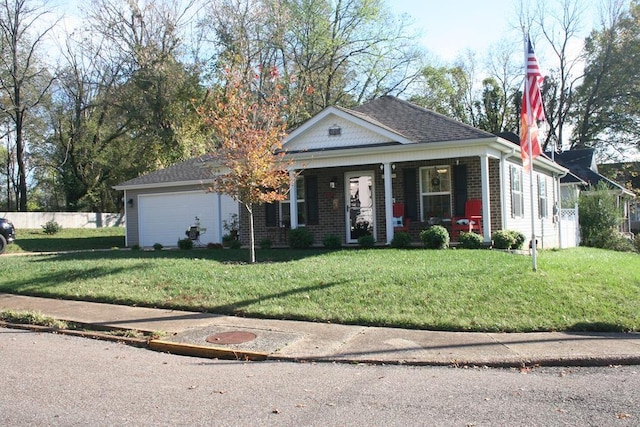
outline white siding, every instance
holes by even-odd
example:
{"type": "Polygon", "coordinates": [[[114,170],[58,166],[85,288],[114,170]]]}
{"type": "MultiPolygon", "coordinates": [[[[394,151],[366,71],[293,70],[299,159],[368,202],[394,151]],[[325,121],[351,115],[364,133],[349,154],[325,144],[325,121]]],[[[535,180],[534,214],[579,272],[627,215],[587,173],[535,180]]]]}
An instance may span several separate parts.
{"type": "Polygon", "coordinates": [[[199,217],[200,227],[206,229],[199,239],[202,244],[221,242],[221,213],[223,219],[228,218],[229,214],[233,212],[237,213],[237,204],[229,197],[203,191],[153,194],[138,195],[139,239],[139,246],[148,247],[158,243],[168,247],[173,247],[177,245],[178,240],[186,237],[185,231],[195,223],[195,218],[199,217]]]}
{"type": "Polygon", "coordinates": [[[286,143],[285,147],[287,151],[308,150],[312,150],[347,147],[353,147],[390,142],[389,138],[380,135],[372,131],[336,116],[331,114],[314,125],[313,128],[306,131],[301,136],[286,143]],[[342,128],[340,136],[329,136],[329,128],[336,127],[342,128]]]}
{"type": "Polygon", "coordinates": [[[538,247],[547,249],[559,247],[559,230],[558,217],[554,215],[554,204],[557,199],[556,184],[553,177],[535,170],[533,174],[533,206],[531,195],[531,176],[529,172],[523,171],[522,175],[524,206],[524,215],[521,217],[512,217],[512,206],[510,172],[510,167],[513,166],[519,170],[523,170],[521,165],[507,162],[505,174],[505,217],[506,219],[504,229],[509,230],[516,230],[525,234],[526,238],[525,247],[530,244],[532,233],[531,227],[532,223],[532,213],[534,217],[535,234],[538,241],[538,247]],[[539,214],[538,200],[538,176],[542,176],[546,183],[547,195],[547,217],[541,218],[539,214]]]}

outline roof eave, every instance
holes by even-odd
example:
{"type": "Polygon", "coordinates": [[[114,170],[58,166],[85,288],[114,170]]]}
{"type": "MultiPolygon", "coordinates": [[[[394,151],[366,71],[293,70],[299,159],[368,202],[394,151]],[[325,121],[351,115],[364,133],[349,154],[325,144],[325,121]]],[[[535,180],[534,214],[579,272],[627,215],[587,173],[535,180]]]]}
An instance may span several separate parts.
{"type": "Polygon", "coordinates": [[[132,184],[128,185],[124,184],[113,186],[112,188],[118,191],[137,190],[160,188],[177,187],[184,186],[203,185],[212,184],[214,180],[212,179],[205,179],[201,180],[180,181],[170,182],[163,182],[132,184]]]}

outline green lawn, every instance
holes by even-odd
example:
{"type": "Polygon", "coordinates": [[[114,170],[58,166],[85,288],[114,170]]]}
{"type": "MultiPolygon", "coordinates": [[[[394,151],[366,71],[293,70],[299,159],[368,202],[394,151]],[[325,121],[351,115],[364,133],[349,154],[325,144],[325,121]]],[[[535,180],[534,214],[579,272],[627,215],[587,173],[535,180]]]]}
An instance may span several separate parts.
{"type": "Polygon", "coordinates": [[[44,233],[42,229],[17,229],[16,234],[16,242],[7,246],[6,253],[39,252],[69,251],[76,250],[107,249],[117,247],[124,247],[125,243],[124,234],[124,228],[120,227],[110,227],[108,228],[101,228],[63,229],[59,232],[53,235],[48,235],[44,233]]]}
{"type": "MultiPolygon", "coordinates": [[[[258,265],[245,264],[248,254],[246,250],[134,251],[113,251],[0,257],[0,292],[183,309],[249,316],[444,330],[486,331],[598,330],[613,331],[640,331],[640,255],[587,248],[539,252],[537,273],[531,270],[531,257],[489,250],[401,250],[387,249],[327,251],[258,250],[258,265]]],[[[48,239],[75,239],[56,235],[48,239]]],[[[123,246],[111,243],[103,247],[123,246]]]]}

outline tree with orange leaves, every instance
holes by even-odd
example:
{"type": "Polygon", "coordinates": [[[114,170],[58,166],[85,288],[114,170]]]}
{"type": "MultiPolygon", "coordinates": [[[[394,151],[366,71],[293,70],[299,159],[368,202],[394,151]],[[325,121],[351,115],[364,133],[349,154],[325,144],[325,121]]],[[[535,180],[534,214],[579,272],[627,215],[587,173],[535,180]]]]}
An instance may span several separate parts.
{"type": "Polygon", "coordinates": [[[287,105],[281,93],[279,72],[275,67],[269,70],[259,70],[259,72],[268,72],[270,88],[258,87],[259,78],[244,78],[240,75],[231,71],[225,72],[226,84],[214,97],[213,102],[198,109],[205,125],[211,129],[214,136],[211,149],[213,157],[222,169],[214,178],[211,190],[223,194],[231,196],[245,207],[249,215],[250,251],[250,262],[255,263],[254,207],[266,203],[270,203],[286,199],[290,183],[289,170],[290,162],[285,159],[282,149],[282,142],[286,135],[286,117],[287,105]]]}

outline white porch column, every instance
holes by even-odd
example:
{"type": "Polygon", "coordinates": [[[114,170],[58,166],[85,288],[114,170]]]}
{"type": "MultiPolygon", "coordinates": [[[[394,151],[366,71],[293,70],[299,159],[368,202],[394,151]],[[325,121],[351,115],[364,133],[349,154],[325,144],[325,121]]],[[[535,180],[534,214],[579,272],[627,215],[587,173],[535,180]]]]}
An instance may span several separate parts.
{"type": "Polygon", "coordinates": [[[384,188],[385,210],[385,221],[386,227],[387,245],[390,244],[394,234],[393,219],[393,204],[392,181],[392,168],[390,163],[383,163],[384,171],[384,188]]]}
{"type": "Polygon", "coordinates": [[[289,172],[290,184],[290,190],[289,194],[290,206],[290,224],[292,230],[298,228],[298,217],[297,194],[297,188],[296,173],[294,169],[289,172]]]}
{"type": "Polygon", "coordinates": [[[489,169],[489,160],[487,155],[480,155],[481,177],[482,205],[483,229],[484,242],[488,244],[491,240],[491,215],[489,169]]]}

